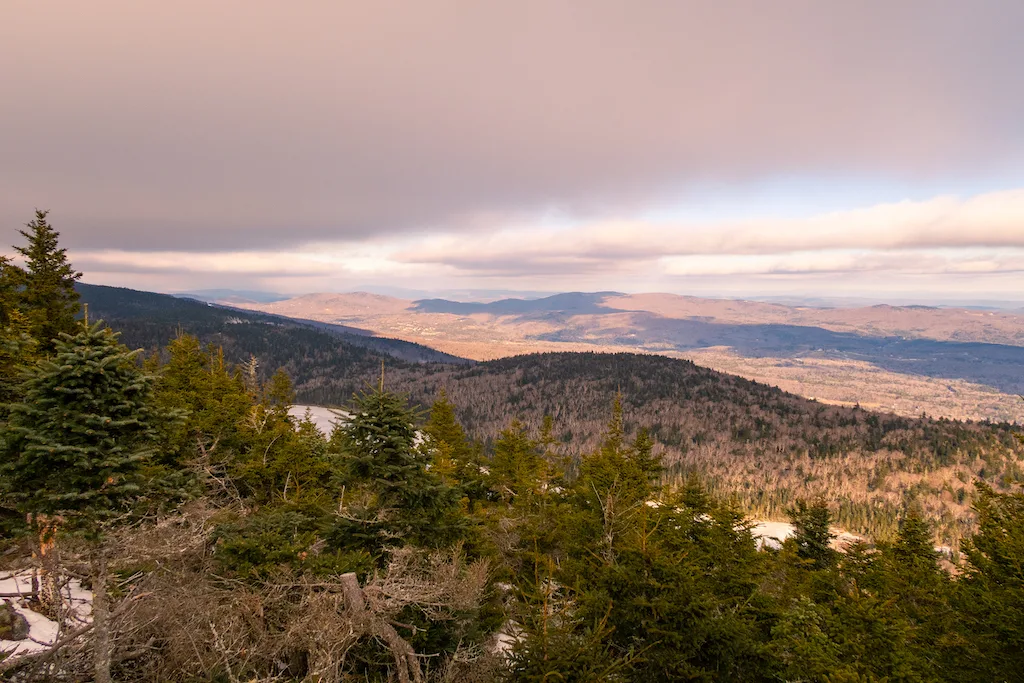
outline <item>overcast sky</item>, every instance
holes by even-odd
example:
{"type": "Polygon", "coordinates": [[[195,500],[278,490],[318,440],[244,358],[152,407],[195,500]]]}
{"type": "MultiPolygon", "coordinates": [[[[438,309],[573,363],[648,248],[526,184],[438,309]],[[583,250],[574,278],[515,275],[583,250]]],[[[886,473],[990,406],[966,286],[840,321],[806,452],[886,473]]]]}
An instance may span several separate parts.
{"type": "Polygon", "coordinates": [[[1024,298],[1024,2],[974,0],[618,2],[592,0],[568,2],[185,0],[5,0],[0,7],[0,214],[12,243],[35,207],[46,208],[86,281],[168,291],[213,287],[256,288],[295,293],[388,284],[419,289],[617,290],[742,295],[771,294],[1024,298]]]}

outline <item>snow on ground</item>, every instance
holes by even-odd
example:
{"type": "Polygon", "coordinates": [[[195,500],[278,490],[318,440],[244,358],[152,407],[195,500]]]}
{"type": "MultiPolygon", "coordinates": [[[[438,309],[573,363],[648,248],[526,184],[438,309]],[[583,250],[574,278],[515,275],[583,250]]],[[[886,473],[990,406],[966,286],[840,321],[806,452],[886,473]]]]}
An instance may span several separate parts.
{"type": "Polygon", "coordinates": [[[767,547],[774,548],[779,548],[784,540],[793,534],[794,530],[792,524],[784,522],[770,521],[759,521],[752,529],[752,533],[757,540],[759,548],[767,547]]]}
{"type": "Polygon", "coordinates": [[[329,437],[333,429],[335,421],[347,419],[348,415],[345,411],[320,406],[304,405],[293,405],[289,410],[289,415],[298,420],[303,420],[307,408],[310,412],[312,420],[320,431],[329,437]]]}
{"type": "MultiPolygon", "coordinates": [[[[349,418],[349,413],[341,409],[310,405],[293,405],[289,410],[289,415],[298,421],[303,419],[307,410],[309,410],[312,421],[325,436],[330,436],[336,422],[343,421],[349,418]]],[[[422,442],[423,436],[421,432],[417,430],[414,446],[422,442]]]]}
{"type": "MultiPolygon", "coordinates": [[[[758,539],[758,547],[780,548],[783,541],[794,534],[794,528],[791,523],[775,521],[757,521],[752,530],[753,535],[758,539]]],[[[863,537],[835,528],[830,529],[836,537],[832,544],[834,548],[841,549],[847,545],[856,541],[867,540],[863,537]]]]}
{"type": "MultiPolygon", "coordinates": [[[[0,652],[9,653],[13,656],[44,650],[57,639],[59,628],[57,623],[38,613],[23,606],[24,601],[17,598],[3,598],[19,613],[24,616],[30,627],[29,637],[21,641],[0,640],[0,652]]],[[[64,591],[65,601],[70,607],[72,620],[83,624],[88,622],[91,617],[92,592],[82,588],[77,580],[71,580],[64,591]]],[[[31,592],[31,572],[26,571],[13,574],[0,574],[0,593],[9,594],[19,593],[24,594],[31,592]]]]}

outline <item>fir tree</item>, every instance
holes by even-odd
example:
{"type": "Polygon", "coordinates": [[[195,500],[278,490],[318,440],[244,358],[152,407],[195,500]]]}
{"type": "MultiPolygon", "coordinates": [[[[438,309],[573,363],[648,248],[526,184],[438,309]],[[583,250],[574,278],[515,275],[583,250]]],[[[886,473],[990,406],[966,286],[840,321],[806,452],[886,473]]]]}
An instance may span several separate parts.
{"type": "Polygon", "coordinates": [[[455,406],[448,398],[445,390],[441,389],[438,398],[431,407],[427,422],[424,426],[422,448],[431,462],[431,471],[442,478],[446,484],[456,487],[461,491],[461,502],[466,511],[471,512],[486,498],[488,490],[485,480],[481,448],[470,440],[455,415],[455,406]]]}
{"type": "Polygon", "coordinates": [[[911,507],[900,521],[896,540],[891,550],[894,561],[900,567],[906,570],[922,570],[931,573],[937,570],[936,562],[938,554],[934,546],[932,530],[919,508],[911,507]]]}
{"type": "Polygon", "coordinates": [[[438,447],[442,444],[446,445],[445,450],[449,457],[460,461],[469,460],[473,449],[463,428],[456,418],[454,404],[449,400],[445,390],[441,388],[438,398],[431,406],[428,421],[422,430],[432,444],[438,447]]]}
{"type": "Polygon", "coordinates": [[[998,493],[985,484],[978,483],[978,498],[975,507],[978,517],[979,532],[963,544],[963,551],[968,563],[957,598],[960,615],[970,649],[967,657],[973,670],[963,680],[1017,680],[1024,669],[1024,492],[998,493]]]}
{"type": "Polygon", "coordinates": [[[464,535],[465,522],[458,505],[458,492],[427,469],[428,460],[416,446],[415,413],[408,408],[403,397],[379,389],[356,396],[348,409],[350,417],[337,431],[334,440],[340,449],[347,471],[343,478],[347,489],[346,496],[363,507],[356,520],[343,524],[334,537],[343,544],[353,541],[371,551],[378,551],[389,545],[410,545],[430,547],[447,547],[464,535]],[[346,542],[346,533],[353,537],[346,542]]]}
{"type": "Polygon", "coordinates": [[[62,516],[66,526],[89,536],[101,533],[101,523],[124,512],[126,504],[142,494],[139,478],[141,465],[149,461],[155,451],[157,417],[152,397],[152,378],[143,374],[136,362],[137,351],[131,351],[119,343],[115,333],[98,322],[74,335],[62,334],[57,341],[54,355],[30,370],[24,385],[24,400],[12,406],[10,427],[19,447],[3,467],[7,496],[28,513],[62,516]]]}
{"type": "Polygon", "coordinates": [[[809,504],[801,499],[788,511],[794,528],[792,539],[797,548],[797,555],[802,559],[808,561],[812,569],[827,569],[835,565],[836,551],[831,548],[831,542],[835,537],[831,530],[832,516],[824,500],[817,500],[809,504]]]}
{"type": "Polygon", "coordinates": [[[19,375],[20,368],[28,365],[37,359],[38,344],[30,335],[27,321],[18,310],[12,310],[6,323],[0,327],[0,423],[6,420],[11,405],[21,398],[21,381],[19,375]]]}
{"type": "Polygon", "coordinates": [[[25,274],[23,270],[12,263],[8,257],[0,255],[0,328],[7,326],[11,321],[12,315],[19,307],[19,291],[23,285],[25,274]]]}
{"type": "Polygon", "coordinates": [[[537,443],[529,436],[525,424],[514,419],[509,426],[500,433],[494,445],[494,453],[491,465],[491,473],[492,489],[497,492],[498,496],[507,503],[511,503],[524,496],[529,496],[537,491],[542,469],[542,462],[537,451],[537,443]]]}
{"type": "Polygon", "coordinates": [[[20,307],[29,319],[31,332],[45,350],[53,350],[59,333],[75,333],[75,317],[79,310],[79,296],[73,284],[83,276],[68,262],[65,249],[58,246],[59,233],[47,222],[47,211],[36,210],[36,218],[27,224],[28,230],[19,231],[27,241],[26,246],[14,248],[25,259],[26,265],[20,293],[20,307]]]}
{"type": "Polygon", "coordinates": [[[95,630],[95,681],[110,682],[110,642],[106,558],[103,546],[105,531],[145,493],[143,471],[155,451],[158,429],[150,377],[142,373],[135,360],[136,354],[119,343],[116,334],[99,324],[80,328],[75,336],[63,332],[55,342],[54,355],[28,371],[21,402],[11,406],[10,439],[2,466],[3,495],[34,523],[36,533],[72,532],[84,536],[93,546],[92,562],[95,630]]]}
{"type": "Polygon", "coordinates": [[[186,334],[180,334],[167,345],[168,361],[160,370],[156,383],[156,397],[161,410],[167,412],[180,411],[187,414],[187,418],[176,433],[168,437],[162,454],[169,466],[180,467],[198,458],[220,471],[245,448],[242,426],[254,403],[253,397],[246,393],[241,378],[231,373],[225,361],[222,349],[212,347],[204,348],[196,337],[186,334]]]}

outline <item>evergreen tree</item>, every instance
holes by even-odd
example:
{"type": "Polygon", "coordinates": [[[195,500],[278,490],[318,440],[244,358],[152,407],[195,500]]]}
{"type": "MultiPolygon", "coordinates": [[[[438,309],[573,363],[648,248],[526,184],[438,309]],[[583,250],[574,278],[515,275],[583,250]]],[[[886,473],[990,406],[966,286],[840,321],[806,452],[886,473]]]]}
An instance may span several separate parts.
{"type": "Polygon", "coordinates": [[[460,489],[462,506],[471,513],[486,497],[488,489],[485,479],[481,448],[470,440],[455,415],[455,406],[449,399],[442,388],[437,399],[432,405],[427,421],[423,428],[423,441],[421,446],[430,462],[431,472],[442,478],[445,483],[460,489]]]}
{"type": "Polygon", "coordinates": [[[831,530],[832,516],[825,501],[820,499],[809,504],[803,500],[797,501],[795,506],[788,511],[794,528],[792,540],[796,547],[798,556],[809,563],[812,569],[822,570],[833,567],[836,560],[836,551],[830,546],[835,537],[831,530]]]}
{"type": "Polygon", "coordinates": [[[415,413],[408,408],[403,397],[379,389],[356,396],[348,408],[349,419],[339,426],[333,439],[347,470],[343,477],[347,500],[352,502],[353,514],[342,518],[334,537],[339,544],[361,546],[372,552],[378,552],[388,546],[408,544],[425,547],[448,547],[461,538],[465,529],[465,521],[458,505],[458,492],[427,469],[428,460],[416,446],[415,413]]]}
{"type": "Polygon", "coordinates": [[[19,375],[20,368],[29,365],[37,359],[38,344],[29,334],[28,323],[18,310],[12,310],[6,323],[0,326],[0,423],[6,420],[11,405],[21,398],[21,381],[19,375]]]}
{"type": "Polygon", "coordinates": [[[118,342],[116,334],[98,323],[72,334],[63,333],[55,341],[54,355],[31,369],[23,387],[23,401],[12,406],[9,426],[10,438],[1,467],[3,495],[33,522],[36,535],[69,532],[83,535],[93,545],[93,574],[95,637],[95,678],[102,683],[110,681],[110,642],[106,558],[102,543],[107,529],[145,494],[144,468],[156,449],[158,419],[153,401],[151,378],[141,371],[132,352],[118,342]]]}
{"type": "Polygon", "coordinates": [[[641,475],[646,477],[652,484],[656,483],[663,471],[661,458],[654,454],[654,442],[646,428],[640,428],[631,446],[628,457],[631,462],[641,475]]]}
{"type": "Polygon", "coordinates": [[[439,393],[437,400],[432,404],[427,422],[423,428],[423,432],[433,446],[444,450],[447,456],[457,461],[464,461],[469,459],[472,453],[472,447],[463,428],[456,418],[454,405],[448,398],[446,391],[442,388],[439,393]]]}
{"type": "Polygon", "coordinates": [[[919,569],[931,572],[937,570],[936,561],[938,555],[934,547],[932,529],[919,508],[915,506],[910,508],[900,521],[898,533],[891,550],[893,559],[898,566],[905,569],[919,569]]]}
{"type": "Polygon", "coordinates": [[[507,503],[515,502],[521,496],[529,497],[537,491],[543,463],[537,451],[537,443],[530,437],[525,424],[517,420],[513,420],[507,429],[502,430],[494,444],[494,453],[491,464],[491,486],[498,496],[507,503]]]}
{"type": "Polygon", "coordinates": [[[24,385],[24,399],[11,407],[10,429],[16,445],[3,466],[7,497],[28,513],[63,516],[65,527],[91,536],[101,533],[101,523],[124,512],[127,504],[144,493],[140,479],[141,468],[155,453],[158,421],[152,391],[152,378],[142,373],[136,362],[137,351],[130,351],[117,341],[117,334],[97,323],[72,335],[64,333],[57,339],[54,356],[31,368],[24,385]]]}
{"type": "Polygon", "coordinates": [[[968,646],[967,658],[970,672],[963,680],[1018,680],[1024,668],[1024,492],[998,493],[984,483],[978,483],[978,497],[975,507],[978,517],[978,533],[962,545],[968,564],[956,599],[968,646]]]}
{"type": "Polygon", "coordinates": [[[177,432],[168,436],[164,453],[168,466],[183,467],[199,458],[218,471],[222,471],[245,448],[242,427],[254,404],[254,398],[246,392],[240,377],[232,373],[225,362],[223,350],[211,346],[205,349],[196,337],[181,333],[167,345],[168,361],[160,370],[156,383],[156,397],[162,411],[182,411],[188,416],[177,432]]]}
{"type": "Polygon", "coordinates": [[[14,248],[25,259],[26,265],[20,291],[20,307],[29,320],[31,333],[45,350],[53,350],[59,333],[75,333],[75,317],[79,310],[79,296],[74,287],[75,281],[81,278],[82,273],[75,271],[67,259],[66,249],[58,247],[59,234],[47,221],[47,211],[36,210],[36,218],[27,224],[28,230],[19,231],[27,241],[26,245],[14,248]]]}
{"type": "Polygon", "coordinates": [[[640,430],[633,445],[626,445],[621,395],[616,395],[612,409],[612,415],[607,425],[601,447],[597,452],[583,457],[580,466],[580,476],[575,488],[585,497],[595,495],[601,498],[613,497],[622,508],[630,508],[646,501],[654,494],[656,487],[655,479],[661,472],[660,460],[653,455],[653,443],[645,430],[640,430]]]}
{"type": "Polygon", "coordinates": [[[938,678],[942,667],[942,661],[950,656],[949,646],[954,642],[954,626],[957,620],[950,606],[953,586],[951,576],[938,565],[938,554],[934,547],[932,528],[918,507],[914,506],[908,510],[900,521],[897,537],[892,544],[881,544],[881,556],[873,565],[881,577],[870,585],[878,599],[886,601],[890,612],[900,615],[907,623],[906,657],[913,661],[915,669],[926,674],[925,678],[938,678]]]}
{"type": "Polygon", "coordinates": [[[622,395],[619,391],[614,398],[612,410],[612,416],[607,425],[601,449],[602,453],[608,455],[619,455],[623,450],[625,442],[624,421],[623,416],[622,395]]]}
{"type": "Polygon", "coordinates": [[[0,328],[7,326],[11,321],[12,315],[19,307],[19,291],[23,285],[25,274],[23,270],[12,263],[8,257],[0,255],[0,328]]]}
{"type": "Polygon", "coordinates": [[[278,420],[290,422],[289,411],[295,401],[295,392],[291,379],[283,368],[279,368],[262,388],[262,402],[274,415],[278,420]]]}
{"type": "Polygon", "coordinates": [[[315,441],[302,438],[289,411],[294,400],[294,392],[288,374],[279,369],[268,381],[261,385],[257,382],[253,392],[259,401],[251,405],[240,427],[241,445],[228,465],[228,470],[245,496],[252,497],[260,506],[276,500],[295,503],[330,497],[331,466],[325,450],[310,447],[315,441]]]}

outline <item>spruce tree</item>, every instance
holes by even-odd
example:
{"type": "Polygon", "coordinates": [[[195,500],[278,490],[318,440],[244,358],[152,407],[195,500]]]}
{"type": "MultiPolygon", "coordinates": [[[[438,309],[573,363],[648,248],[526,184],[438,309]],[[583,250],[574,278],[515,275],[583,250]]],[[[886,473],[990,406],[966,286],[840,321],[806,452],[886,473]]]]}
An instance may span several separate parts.
{"type": "Polygon", "coordinates": [[[152,378],[144,374],[135,361],[138,351],[131,351],[119,343],[116,334],[99,322],[89,327],[82,325],[76,335],[63,334],[57,339],[53,356],[30,369],[23,385],[24,400],[11,406],[10,431],[17,447],[3,464],[5,495],[27,513],[63,516],[65,527],[92,537],[100,534],[102,523],[122,513],[128,503],[142,493],[139,479],[140,467],[151,459],[156,445],[156,414],[152,397],[152,378]]]}
{"type": "Polygon", "coordinates": [[[0,327],[4,327],[11,323],[12,314],[19,308],[19,291],[23,285],[25,273],[22,269],[12,263],[8,257],[0,255],[0,327]]]}
{"type": "Polygon", "coordinates": [[[970,650],[968,655],[971,672],[962,680],[1019,680],[1024,667],[1024,492],[999,493],[979,481],[977,501],[974,506],[978,517],[978,533],[962,545],[968,564],[961,577],[957,601],[966,639],[970,650]]]}
{"type": "Polygon", "coordinates": [[[458,491],[427,469],[428,459],[416,445],[416,414],[408,408],[403,397],[379,389],[356,396],[348,409],[350,417],[337,431],[333,439],[342,452],[342,460],[347,466],[345,481],[347,499],[358,503],[363,509],[347,523],[343,523],[334,537],[344,545],[346,535],[351,550],[360,546],[372,552],[383,550],[386,546],[411,544],[415,546],[446,547],[459,540],[465,532],[465,520],[458,506],[458,491]]]}
{"type": "Polygon", "coordinates": [[[431,407],[429,417],[423,431],[428,438],[432,445],[439,447],[441,443],[447,446],[445,450],[448,456],[457,461],[466,461],[472,456],[472,447],[466,434],[456,417],[454,404],[449,400],[445,390],[441,389],[438,398],[431,407]]]}
{"type": "Polygon", "coordinates": [[[181,466],[197,456],[211,465],[221,468],[245,447],[242,426],[254,405],[254,398],[246,392],[241,377],[232,373],[225,361],[222,349],[212,347],[204,348],[196,337],[181,333],[167,345],[168,363],[162,367],[156,383],[157,400],[161,410],[168,412],[182,411],[188,414],[182,429],[170,439],[164,453],[167,464],[181,466]]]}
{"type": "Polygon", "coordinates": [[[586,497],[595,494],[601,497],[613,496],[626,506],[632,506],[647,500],[656,491],[655,480],[661,471],[660,460],[653,455],[653,443],[646,430],[640,430],[633,444],[626,444],[621,394],[617,394],[612,405],[612,415],[607,425],[601,447],[598,451],[583,458],[580,465],[580,478],[576,486],[586,497]]]}
{"type": "Polygon", "coordinates": [[[524,424],[518,420],[513,420],[507,429],[502,430],[494,445],[494,454],[491,466],[492,487],[504,502],[511,503],[523,496],[528,496],[536,492],[539,487],[543,466],[543,462],[537,451],[537,443],[530,437],[524,424]]]}
{"type": "Polygon", "coordinates": [[[106,532],[144,492],[143,470],[155,451],[158,430],[150,377],[144,374],[136,363],[136,354],[119,343],[116,334],[98,323],[90,327],[81,326],[75,335],[63,333],[55,341],[54,354],[28,371],[23,388],[23,401],[12,405],[3,463],[0,467],[4,498],[33,522],[36,534],[75,533],[90,541],[92,549],[95,681],[110,682],[110,643],[106,556],[102,545],[106,532]]]}
{"type": "Polygon", "coordinates": [[[442,478],[445,483],[457,487],[461,493],[461,503],[466,511],[472,511],[487,497],[488,489],[484,474],[482,449],[471,441],[456,418],[454,405],[448,398],[443,388],[437,400],[432,404],[427,422],[424,426],[421,448],[429,459],[431,471],[442,478]]]}
{"type": "Polygon", "coordinates": [[[36,360],[38,343],[28,334],[28,323],[18,310],[12,310],[6,323],[0,327],[0,424],[6,420],[11,405],[19,400],[21,396],[20,368],[36,360]]]}
{"type": "Polygon", "coordinates": [[[75,333],[75,317],[79,310],[79,296],[74,287],[76,281],[81,278],[82,273],[75,271],[67,258],[65,249],[58,246],[59,233],[47,222],[47,211],[37,210],[35,218],[26,225],[28,229],[19,231],[27,242],[25,246],[14,248],[25,259],[26,265],[20,291],[20,307],[30,321],[32,334],[46,351],[53,349],[59,333],[75,333]]]}
{"type": "Polygon", "coordinates": [[[797,548],[797,555],[810,563],[811,568],[820,570],[834,567],[836,559],[836,551],[831,548],[831,542],[835,537],[830,528],[832,517],[826,503],[822,500],[816,500],[810,504],[800,499],[794,507],[788,510],[794,528],[793,541],[797,548]]]}

